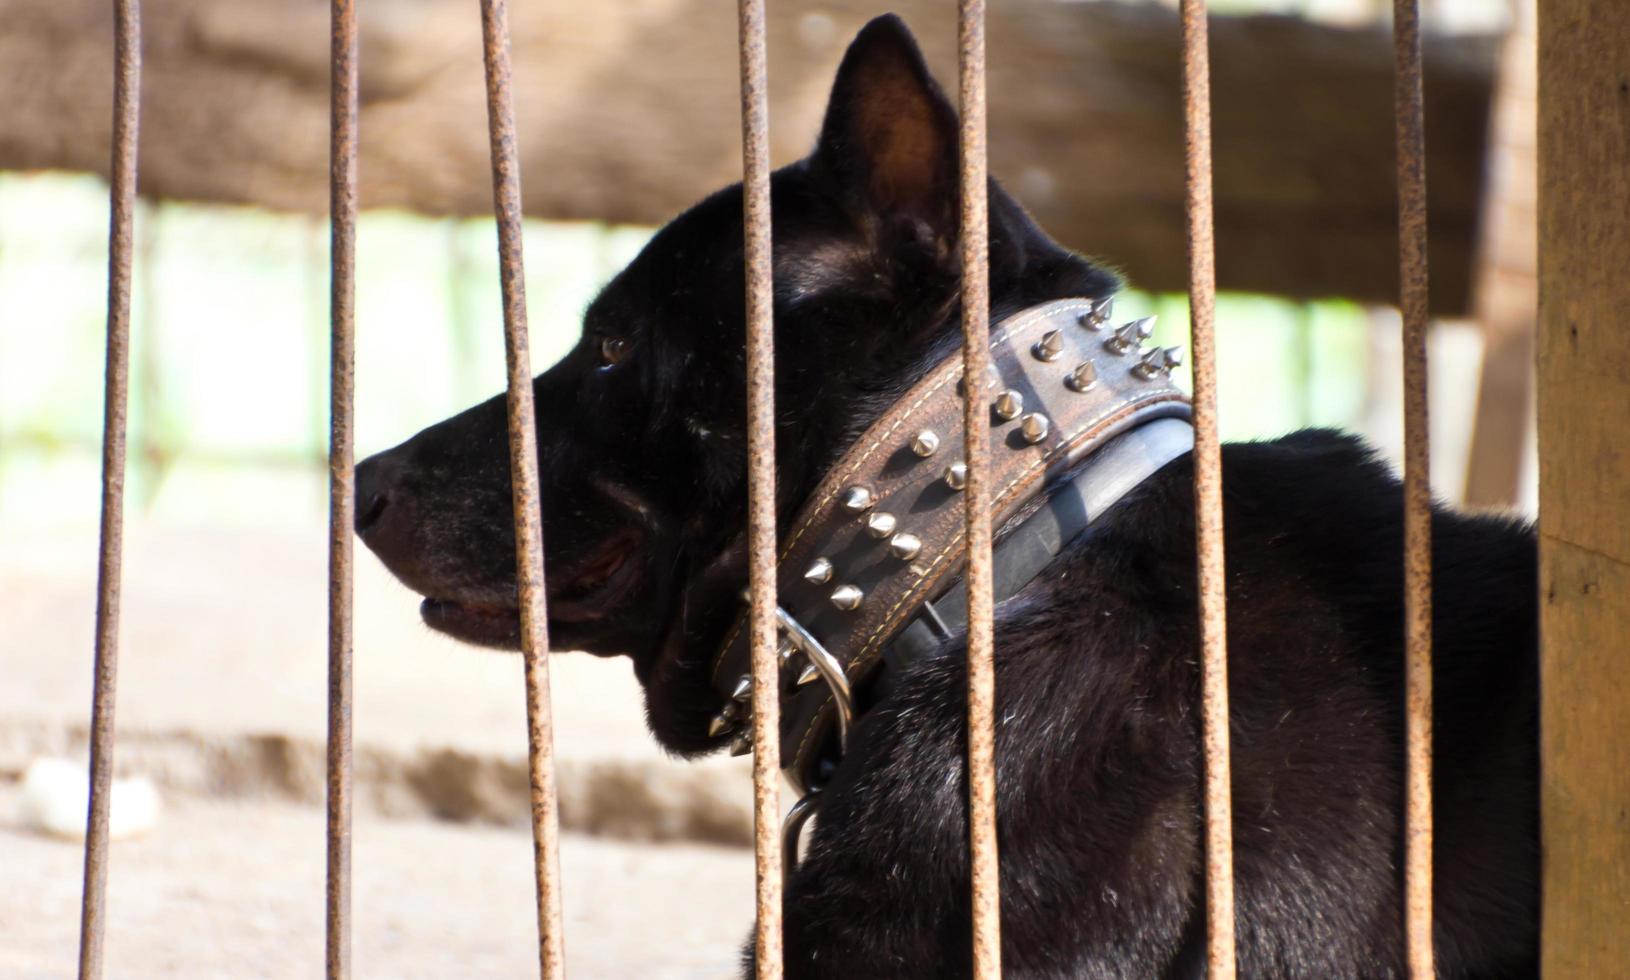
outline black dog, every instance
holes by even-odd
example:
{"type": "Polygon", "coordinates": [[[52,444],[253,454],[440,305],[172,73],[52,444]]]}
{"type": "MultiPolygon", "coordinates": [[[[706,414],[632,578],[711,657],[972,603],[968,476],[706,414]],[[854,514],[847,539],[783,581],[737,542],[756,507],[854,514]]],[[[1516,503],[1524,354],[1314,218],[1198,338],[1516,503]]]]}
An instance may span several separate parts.
{"type": "MultiPolygon", "coordinates": [[[[1312,431],[1224,449],[1239,961],[1244,977],[1401,977],[1402,598],[1400,485],[1364,446],[1348,436],[1312,431]]],[[[998,738],[1003,963],[1012,977],[1155,977],[1203,975],[1203,889],[1191,467],[1185,455],[1146,481],[1076,539],[1032,584],[997,608],[998,738]]],[[[579,346],[535,381],[553,645],[633,659],[656,738],[684,756],[718,749],[707,723],[721,705],[706,668],[741,607],[745,455],[741,190],[717,192],[665,227],[589,308],[579,346]]],[[[903,25],[885,17],[864,29],[842,62],[816,151],[773,175],[780,517],[784,523],[860,431],[959,342],[956,118],[903,25]]],[[[1537,970],[1536,577],[1533,535],[1515,522],[1442,513],[1435,515],[1436,946],[1442,977],[1531,977],[1537,970]]],[[[807,857],[788,883],[785,929],[787,974],[799,977],[956,977],[970,974],[962,642],[954,636],[864,716],[830,784],[807,857]]],[[[469,642],[513,649],[518,638],[504,404],[497,398],[433,427],[358,468],[358,529],[368,546],[424,600],[426,623],[469,642]]],[[[1107,295],[1115,276],[1056,245],[994,182],[990,187],[992,321],[1053,298],[1107,295]]]]}

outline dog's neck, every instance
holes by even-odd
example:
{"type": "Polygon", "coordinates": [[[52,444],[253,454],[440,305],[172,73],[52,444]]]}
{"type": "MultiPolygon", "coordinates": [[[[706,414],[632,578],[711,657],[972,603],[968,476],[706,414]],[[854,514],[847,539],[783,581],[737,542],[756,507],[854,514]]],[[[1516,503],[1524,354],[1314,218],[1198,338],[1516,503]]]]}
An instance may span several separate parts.
{"type": "MultiPolygon", "coordinates": [[[[783,763],[796,786],[818,786],[822,761],[830,761],[857,709],[856,691],[875,680],[895,654],[934,648],[960,630],[961,592],[953,589],[967,558],[963,544],[961,358],[946,357],[877,417],[817,483],[798,513],[783,525],[777,572],[783,677],[783,763]]],[[[1174,351],[1142,348],[1149,322],[1111,323],[1108,299],[1052,301],[1007,318],[992,333],[992,374],[978,396],[992,403],[992,519],[1001,540],[997,554],[998,599],[1017,591],[1090,519],[1189,445],[1186,422],[1152,423],[1187,415],[1186,399],[1169,378],[1174,351]]],[[[736,752],[747,751],[748,645],[741,617],[710,657],[679,648],[653,681],[686,689],[652,701],[652,722],[691,726],[683,741],[704,750],[729,741],[736,752]]],[[[705,571],[713,599],[738,602],[747,558],[738,538],[705,571]]]]}

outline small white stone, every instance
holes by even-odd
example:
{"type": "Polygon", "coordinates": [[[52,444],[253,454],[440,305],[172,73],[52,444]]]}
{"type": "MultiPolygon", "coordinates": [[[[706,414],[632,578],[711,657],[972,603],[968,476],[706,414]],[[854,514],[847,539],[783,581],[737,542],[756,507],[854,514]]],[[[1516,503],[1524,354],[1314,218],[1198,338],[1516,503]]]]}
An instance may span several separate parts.
{"type": "MultiPolygon", "coordinates": [[[[80,762],[58,758],[39,758],[30,763],[24,777],[18,801],[18,818],[22,825],[37,832],[77,840],[84,839],[89,794],[88,771],[80,762]]],[[[113,780],[110,803],[109,834],[112,839],[132,837],[152,830],[156,825],[161,808],[159,792],[149,779],[138,777],[113,780]]]]}

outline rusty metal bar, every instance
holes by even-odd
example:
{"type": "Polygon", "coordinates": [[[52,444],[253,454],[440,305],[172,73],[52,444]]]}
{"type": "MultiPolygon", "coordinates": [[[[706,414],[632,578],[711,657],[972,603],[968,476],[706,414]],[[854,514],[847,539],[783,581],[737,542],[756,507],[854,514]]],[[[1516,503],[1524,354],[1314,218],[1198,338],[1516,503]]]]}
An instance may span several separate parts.
{"type": "Polygon", "coordinates": [[[92,716],[91,720],[89,795],[83,873],[79,967],[80,980],[101,978],[105,932],[110,800],[113,769],[119,631],[128,382],[130,311],[141,75],[140,0],[115,0],[115,52],[112,138],[101,517],[92,716]]]}
{"type": "Polygon", "coordinates": [[[776,504],[772,254],[767,75],[764,0],[738,0],[739,19],[748,417],[748,524],[756,897],[755,976],[764,980],[781,978],[783,967],[782,906],[783,865],[778,784],[780,719],[776,580],[776,504]]]}
{"type": "Polygon", "coordinates": [[[351,838],[352,826],[352,720],[354,461],[354,321],[358,143],[358,32],[354,0],[333,0],[331,7],[330,304],[329,564],[328,717],[326,768],[327,783],[325,965],[330,980],[342,980],[350,975],[351,838]]]}
{"type": "Polygon", "coordinates": [[[985,0],[960,0],[958,22],[962,276],[961,297],[963,334],[965,455],[967,481],[964,493],[968,567],[967,573],[968,773],[973,960],[976,978],[995,980],[1001,976],[999,877],[996,816],[993,601],[989,420],[984,381],[989,370],[989,299],[986,116],[985,0]]]}
{"type": "Polygon", "coordinates": [[[564,975],[564,950],[558,852],[558,821],[549,684],[547,619],[535,417],[529,351],[522,243],[522,205],[519,158],[511,86],[510,41],[506,0],[481,0],[484,62],[508,372],[508,428],[517,552],[518,599],[527,702],[532,825],[541,977],[556,980],[564,975]]]}
{"type": "Polygon", "coordinates": [[[1221,452],[1217,418],[1215,334],[1214,330],[1215,256],[1212,186],[1211,113],[1206,0],[1183,0],[1181,7],[1186,144],[1186,195],[1191,333],[1193,351],[1194,499],[1202,671],[1202,729],[1204,768],[1207,952],[1208,978],[1230,980],[1235,974],[1235,934],[1223,512],[1221,452]]]}
{"type": "Polygon", "coordinates": [[[1413,978],[1429,978],[1435,975],[1432,930],[1432,866],[1433,834],[1431,792],[1432,703],[1430,491],[1427,353],[1428,309],[1427,226],[1422,59],[1418,0],[1394,0],[1395,98],[1399,230],[1400,304],[1403,328],[1404,417],[1404,469],[1406,696],[1405,923],[1408,970],[1413,978]]]}

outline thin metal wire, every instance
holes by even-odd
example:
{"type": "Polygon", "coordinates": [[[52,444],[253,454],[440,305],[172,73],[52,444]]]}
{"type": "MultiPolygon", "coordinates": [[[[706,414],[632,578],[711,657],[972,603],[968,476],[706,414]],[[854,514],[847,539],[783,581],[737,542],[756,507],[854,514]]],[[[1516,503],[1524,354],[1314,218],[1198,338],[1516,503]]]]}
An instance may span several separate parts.
{"type": "Polygon", "coordinates": [[[1405,929],[1410,976],[1427,979],[1435,975],[1432,929],[1432,867],[1433,835],[1431,783],[1432,707],[1430,488],[1427,355],[1428,309],[1427,227],[1422,60],[1418,0],[1394,0],[1395,96],[1399,230],[1400,300],[1403,328],[1404,418],[1405,633],[1406,645],[1406,728],[1405,929]]]}
{"type": "Polygon", "coordinates": [[[354,318],[358,151],[358,32],[354,0],[333,0],[331,8],[330,313],[329,560],[328,723],[326,769],[327,787],[325,964],[328,978],[339,980],[350,975],[351,836],[352,832],[352,720],[354,459],[354,318]]]}
{"type": "Polygon", "coordinates": [[[506,0],[481,0],[490,141],[506,345],[509,443],[517,549],[518,596],[527,698],[532,823],[541,977],[556,980],[564,975],[564,944],[558,864],[558,821],[549,684],[547,620],[535,418],[529,352],[522,244],[522,206],[517,139],[511,88],[510,41],[506,0]]]}
{"type": "Polygon", "coordinates": [[[958,17],[962,276],[961,297],[963,334],[965,455],[967,481],[964,491],[968,569],[967,573],[968,771],[973,960],[976,978],[995,980],[1001,976],[999,869],[996,814],[992,541],[989,476],[989,416],[984,383],[989,367],[989,314],[985,54],[985,0],[960,0],[958,17]]]}
{"type": "Polygon", "coordinates": [[[1208,976],[1215,980],[1228,980],[1236,974],[1233,872],[1222,478],[1217,412],[1214,329],[1215,255],[1212,186],[1211,119],[1206,0],[1183,0],[1181,7],[1186,144],[1187,229],[1190,273],[1189,291],[1193,358],[1194,481],[1196,544],[1202,664],[1202,730],[1205,773],[1206,889],[1208,976]]]}
{"type": "Polygon", "coordinates": [[[141,75],[140,0],[116,0],[113,130],[111,176],[100,546],[90,756],[89,802],[84,853],[79,968],[80,980],[95,980],[102,975],[106,914],[109,815],[113,765],[119,631],[128,380],[130,307],[141,75]]]}
{"type": "Polygon", "coordinates": [[[779,667],[777,653],[775,431],[773,321],[773,281],[767,91],[767,62],[763,0],[738,0],[741,87],[748,419],[748,522],[754,802],[756,892],[755,975],[763,980],[782,977],[782,907],[783,855],[780,837],[779,774],[779,667]]]}

